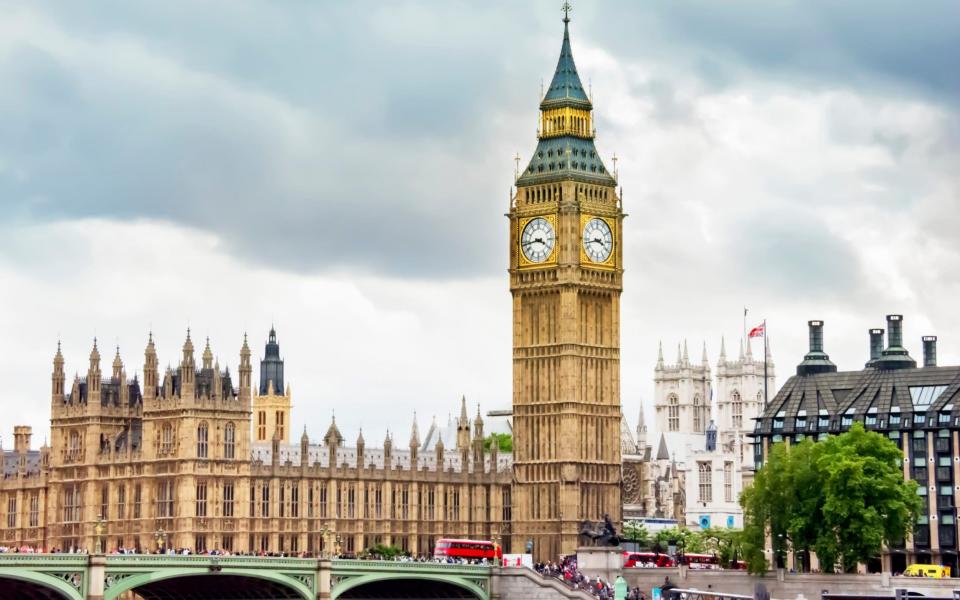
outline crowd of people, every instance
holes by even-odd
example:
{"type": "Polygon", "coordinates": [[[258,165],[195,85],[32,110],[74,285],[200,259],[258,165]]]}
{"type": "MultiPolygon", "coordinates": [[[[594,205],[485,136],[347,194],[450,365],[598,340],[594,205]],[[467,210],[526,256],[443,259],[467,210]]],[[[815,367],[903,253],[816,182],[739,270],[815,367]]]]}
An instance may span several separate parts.
{"type": "MultiPolygon", "coordinates": [[[[554,562],[536,563],[533,569],[543,576],[555,578],[561,581],[573,589],[587,591],[601,600],[614,600],[614,591],[611,583],[599,576],[593,577],[584,574],[578,570],[575,556],[567,556],[560,562],[554,562]]],[[[636,600],[646,600],[639,596],[636,600]]]]}

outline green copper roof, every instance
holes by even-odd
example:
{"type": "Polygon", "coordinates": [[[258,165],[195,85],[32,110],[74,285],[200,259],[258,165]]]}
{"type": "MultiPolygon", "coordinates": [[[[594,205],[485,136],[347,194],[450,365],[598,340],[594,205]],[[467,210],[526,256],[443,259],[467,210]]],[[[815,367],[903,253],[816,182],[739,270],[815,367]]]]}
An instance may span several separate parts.
{"type": "Polygon", "coordinates": [[[564,33],[560,56],[558,62],[554,76],[543,100],[544,103],[553,103],[560,100],[569,100],[589,103],[590,101],[579,78],[572,54],[568,27],[569,19],[564,19],[564,33]]]}
{"type": "Polygon", "coordinates": [[[521,174],[517,181],[517,185],[528,185],[557,180],[575,179],[605,185],[615,185],[615,180],[605,168],[592,140],[571,136],[560,136],[540,140],[528,166],[521,174]]]}

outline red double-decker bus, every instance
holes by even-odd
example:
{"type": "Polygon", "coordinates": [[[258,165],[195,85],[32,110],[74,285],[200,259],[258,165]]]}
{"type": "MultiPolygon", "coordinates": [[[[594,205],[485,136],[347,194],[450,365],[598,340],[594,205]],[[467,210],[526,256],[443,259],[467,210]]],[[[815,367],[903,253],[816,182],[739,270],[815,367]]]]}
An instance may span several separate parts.
{"type": "Polygon", "coordinates": [[[446,558],[451,557],[472,560],[478,560],[485,559],[490,560],[502,558],[502,552],[500,548],[489,541],[460,539],[441,538],[436,542],[434,554],[435,558],[446,558]]]}
{"type": "Polygon", "coordinates": [[[650,552],[624,552],[624,568],[645,567],[674,567],[676,562],[667,555],[650,552]]]}
{"type": "Polygon", "coordinates": [[[685,553],[683,557],[684,562],[692,569],[719,569],[720,567],[717,555],[707,554],[685,553]]]}

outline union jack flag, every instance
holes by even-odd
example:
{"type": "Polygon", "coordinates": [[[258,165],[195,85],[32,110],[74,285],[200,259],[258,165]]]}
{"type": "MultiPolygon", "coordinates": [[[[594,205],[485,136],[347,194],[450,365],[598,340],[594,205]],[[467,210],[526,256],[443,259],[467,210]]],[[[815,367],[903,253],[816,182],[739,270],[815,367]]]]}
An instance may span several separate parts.
{"type": "Polygon", "coordinates": [[[765,323],[763,323],[750,330],[748,336],[749,338],[760,337],[765,337],[765,323]]]}

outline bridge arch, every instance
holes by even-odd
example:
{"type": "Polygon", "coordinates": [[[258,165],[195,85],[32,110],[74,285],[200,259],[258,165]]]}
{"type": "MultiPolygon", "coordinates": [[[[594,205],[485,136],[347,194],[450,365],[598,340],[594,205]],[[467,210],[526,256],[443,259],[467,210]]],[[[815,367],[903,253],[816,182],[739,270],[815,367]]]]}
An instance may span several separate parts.
{"type": "Polygon", "coordinates": [[[7,569],[0,569],[0,587],[5,587],[2,581],[7,580],[13,581],[11,585],[14,589],[6,592],[5,598],[36,598],[40,600],[84,600],[84,594],[65,580],[52,574],[24,569],[19,569],[15,571],[7,569]]]}
{"type": "MultiPolygon", "coordinates": [[[[409,573],[373,573],[347,579],[333,586],[331,593],[332,600],[342,599],[347,600],[353,597],[350,591],[357,592],[359,588],[375,586],[379,584],[414,583],[421,582],[426,583],[445,584],[450,587],[462,591],[464,598],[472,598],[476,600],[488,600],[487,592],[477,584],[467,579],[455,576],[446,576],[433,574],[409,573]]],[[[430,596],[416,596],[428,598],[430,596]]],[[[445,595],[446,599],[451,595],[445,595]]],[[[404,596],[394,596],[399,598],[404,596]]]]}
{"type": "MultiPolygon", "coordinates": [[[[231,569],[213,574],[208,568],[179,568],[132,574],[116,581],[105,590],[104,600],[115,600],[125,592],[132,590],[147,598],[155,597],[170,597],[171,589],[181,584],[189,585],[193,592],[207,585],[215,586],[218,593],[234,588],[242,587],[248,590],[251,583],[259,582],[265,586],[265,594],[281,599],[300,600],[314,600],[315,596],[311,589],[302,582],[283,574],[259,569],[231,569]]],[[[249,597],[238,595],[238,598],[249,597]]]]}

